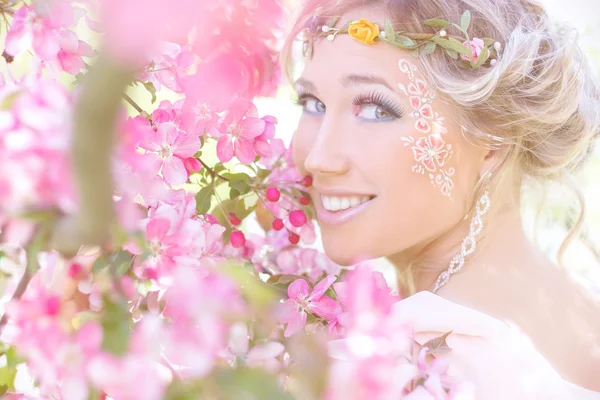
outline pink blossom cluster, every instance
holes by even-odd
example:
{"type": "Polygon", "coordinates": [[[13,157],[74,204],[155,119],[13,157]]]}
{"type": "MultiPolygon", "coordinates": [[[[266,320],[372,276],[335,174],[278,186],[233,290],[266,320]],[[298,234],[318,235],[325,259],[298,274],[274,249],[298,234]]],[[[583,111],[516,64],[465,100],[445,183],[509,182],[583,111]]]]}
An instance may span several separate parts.
{"type": "Polygon", "coordinates": [[[402,306],[400,297],[394,294],[386,283],[384,276],[367,265],[361,265],[347,275],[343,281],[334,284],[336,277],[328,275],[311,288],[305,279],[297,279],[288,286],[288,299],[281,305],[279,319],[286,325],[285,336],[295,335],[304,328],[308,320],[326,325],[331,338],[327,345],[332,362],[330,366],[326,399],[412,399],[449,400],[465,394],[468,387],[460,385],[457,379],[451,375],[448,363],[442,358],[436,358],[427,346],[420,347],[413,339],[412,327],[401,317],[400,310],[402,306]]]}
{"type": "Polygon", "coordinates": [[[35,209],[56,208],[65,212],[73,211],[75,205],[74,192],[70,178],[71,174],[67,152],[70,144],[72,98],[63,86],[49,79],[45,79],[33,74],[24,77],[19,81],[2,82],[0,89],[0,100],[5,106],[0,111],[0,197],[0,214],[15,216],[21,213],[35,209]]]}
{"type": "Polygon", "coordinates": [[[5,48],[6,53],[13,57],[17,56],[28,50],[33,50],[35,54],[46,66],[54,71],[65,71],[73,76],[85,68],[85,62],[82,57],[93,57],[93,51],[90,45],[78,38],[73,29],[81,18],[87,11],[79,5],[74,5],[72,1],[57,0],[50,2],[35,2],[31,5],[24,4],[14,12],[12,21],[6,37],[5,48]]]}

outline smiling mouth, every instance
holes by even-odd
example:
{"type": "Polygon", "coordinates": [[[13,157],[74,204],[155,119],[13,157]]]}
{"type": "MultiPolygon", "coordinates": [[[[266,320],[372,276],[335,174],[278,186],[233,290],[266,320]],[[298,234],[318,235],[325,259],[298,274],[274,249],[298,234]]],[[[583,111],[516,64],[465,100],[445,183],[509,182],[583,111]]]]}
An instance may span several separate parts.
{"type": "Polygon", "coordinates": [[[362,205],[372,200],[377,196],[371,195],[365,195],[343,196],[337,196],[325,195],[321,194],[321,202],[325,210],[331,212],[338,212],[347,210],[362,205]]]}

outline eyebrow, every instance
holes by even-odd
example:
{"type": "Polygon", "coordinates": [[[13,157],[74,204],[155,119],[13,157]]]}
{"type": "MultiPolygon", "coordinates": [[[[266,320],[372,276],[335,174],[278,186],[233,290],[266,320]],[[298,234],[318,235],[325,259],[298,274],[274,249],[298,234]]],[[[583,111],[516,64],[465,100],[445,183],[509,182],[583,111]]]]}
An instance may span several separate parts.
{"type": "MultiPolygon", "coordinates": [[[[374,84],[381,85],[385,87],[391,91],[395,91],[393,87],[383,78],[375,75],[355,74],[349,74],[341,79],[341,83],[343,87],[347,87],[356,85],[367,84],[374,84]]],[[[303,78],[299,78],[294,84],[305,88],[309,91],[315,93],[317,92],[316,87],[313,83],[303,78]]]]}
{"type": "Polygon", "coordinates": [[[374,75],[350,74],[341,79],[341,82],[344,87],[363,84],[376,84],[381,85],[387,88],[391,91],[395,91],[392,87],[384,78],[374,75]]]}

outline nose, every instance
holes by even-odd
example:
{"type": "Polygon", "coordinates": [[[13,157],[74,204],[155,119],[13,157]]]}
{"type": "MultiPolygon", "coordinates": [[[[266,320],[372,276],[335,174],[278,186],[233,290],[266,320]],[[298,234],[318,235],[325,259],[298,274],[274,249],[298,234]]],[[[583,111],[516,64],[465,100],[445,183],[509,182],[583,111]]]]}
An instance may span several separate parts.
{"type": "Polygon", "coordinates": [[[343,129],[340,125],[336,124],[335,119],[325,117],[321,125],[304,163],[304,167],[306,171],[314,175],[337,175],[342,174],[348,171],[350,165],[349,158],[345,152],[343,129]]]}

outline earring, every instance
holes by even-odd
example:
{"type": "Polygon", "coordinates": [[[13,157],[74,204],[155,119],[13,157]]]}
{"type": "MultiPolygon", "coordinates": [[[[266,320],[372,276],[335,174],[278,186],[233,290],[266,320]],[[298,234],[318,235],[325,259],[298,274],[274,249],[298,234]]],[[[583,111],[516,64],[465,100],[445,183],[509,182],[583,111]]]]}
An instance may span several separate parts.
{"type": "Polygon", "coordinates": [[[461,251],[453,257],[448,268],[445,271],[441,272],[436,281],[433,293],[435,293],[448,282],[452,275],[461,270],[464,264],[465,257],[466,257],[474,252],[476,248],[476,238],[483,229],[483,221],[482,217],[488,212],[490,205],[489,193],[487,189],[476,203],[475,209],[475,213],[470,223],[469,233],[462,242],[461,247],[461,251]]]}

